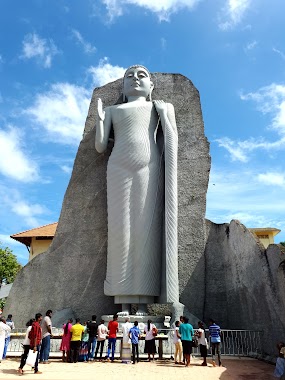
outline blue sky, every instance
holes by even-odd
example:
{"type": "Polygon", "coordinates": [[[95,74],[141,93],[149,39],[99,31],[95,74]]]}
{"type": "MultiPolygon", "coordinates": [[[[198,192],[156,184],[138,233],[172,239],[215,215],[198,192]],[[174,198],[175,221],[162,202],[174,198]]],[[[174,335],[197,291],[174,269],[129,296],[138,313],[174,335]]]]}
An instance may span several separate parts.
{"type": "Polygon", "coordinates": [[[285,177],[285,26],[284,22],[285,4],[283,0],[215,0],[84,0],[12,0],[0,2],[0,241],[14,251],[21,263],[26,263],[28,256],[25,246],[10,239],[9,235],[58,220],[65,191],[69,181],[74,159],[82,134],[93,88],[121,77],[126,67],[139,62],[154,72],[180,73],[190,78],[200,93],[206,135],[211,145],[212,166],[207,201],[207,217],[218,224],[238,219],[248,227],[275,227],[282,230],[275,241],[285,241],[284,203],[285,177]]]}

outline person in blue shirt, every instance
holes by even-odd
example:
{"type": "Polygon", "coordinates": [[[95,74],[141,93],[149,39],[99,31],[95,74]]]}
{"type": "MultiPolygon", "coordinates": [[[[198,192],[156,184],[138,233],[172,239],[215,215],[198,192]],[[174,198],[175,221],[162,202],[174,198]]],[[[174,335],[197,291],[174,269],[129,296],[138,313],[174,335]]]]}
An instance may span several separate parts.
{"type": "Polygon", "coordinates": [[[181,323],[179,327],[179,333],[181,337],[181,339],[183,350],[183,357],[185,357],[186,361],[186,367],[190,367],[190,356],[192,352],[192,342],[194,335],[194,331],[193,326],[189,323],[189,319],[186,317],[184,317],[184,323],[181,323]]]}
{"type": "Polygon", "coordinates": [[[134,365],[135,363],[135,361],[137,357],[137,362],[139,362],[138,341],[139,343],[140,335],[140,331],[138,327],[138,321],[136,321],[135,320],[134,325],[130,330],[129,332],[129,336],[131,340],[132,346],[132,360],[134,365]]]}
{"type": "Polygon", "coordinates": [[[212,363],[215,368],[216,364],[215,357],[217,351],[217,353],[219,366],[221,366],[222,365],[221,360],[220,348],[221,338],[220,334],[221,334],[220,330],[220,326],[217,325],[213,319],[210,319],[209,322],[210,322],[209,331],[211,339],[212,353],[212,363]]]}

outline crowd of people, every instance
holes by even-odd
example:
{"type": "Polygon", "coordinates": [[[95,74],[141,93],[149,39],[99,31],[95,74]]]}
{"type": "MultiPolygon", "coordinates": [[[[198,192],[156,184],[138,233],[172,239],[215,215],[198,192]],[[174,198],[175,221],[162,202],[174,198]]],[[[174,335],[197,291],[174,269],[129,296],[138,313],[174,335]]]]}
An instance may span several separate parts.
{"type": "MultiPolygon", "coordinates": [[[[198,322],[198,329],[195,333],[193,326],[189,323],[189,319],[185,316],[181,316],[179,321],[175,322],[174,334],[173,341],[175,345],[175,351],[174,356],[175,364],[181,364],[190,367],[190,361],[193,348],[199,346],[201,356],[203,359],[202,366],[207,366],[207,355],[209,347],[203,322],[201,321],[198,322]]],[[[216,354],[218,357],[218,365],[222,366],[221,359],[220,347],[221,341],[221,331],[219,326],[211,318],[209,328],[209,336],[211,340],[212,354],[212,364],[215,368],[216,364],[216,354]]]]}
{"type": "MultiPolygon", "coordinates": [[[[71,317],[63,326],[63,332],[60,347],[63,362],[74,363],[81,361],[85,362],[98,359],[100,361],[104,360],[114,362],[117,337],[119,330],[118,315],[114,315],[106,327],[104,319],[97,323],[97,318],[94,314],[91,319],[81,324],[79,318],[76,318],[74,325],[71,317]],[[103,359],[103,353],[106,340],[108,343],[107,354],[103,359]]],[[[200,366],[207,366],[207,358],[211,341],[212,366],[222,366],[220,349],[221,341],[221,330],[214,320],[209,319],[208,338],[202,321],[198,321],[198,330],[194,330],[187,317],[181,316],[179,321],[175,321],[173,328],[173,343],[175,348],[174,357],[175,364],[189,367],[193,348],[198,346],[203,360],[200,366]]],[[[24,349],[18,370],[19,375],[23,375],[24,369],[30,350],[36,353],[33,369],[35,374],[42,374],[38,367],[39,362],[43,364],[49,364],[50,344],[52,336],[52,310],[48,310],[44,318],[40,312],[36,314],[34,319],[27,321],[25,338],[22,343],[24,349]]],[[[126,317],[125,322],[122,326],[122,363],[139,363],[139,342],[143,331],[145,343],[144,351],[148,356],[147,360],[152,362],[156,353],[155,337],[159,331],[150,319],[141,331],[138,321],[130,324],[130,318],[126,317]]],[[[0,361],[6,357],[12,331],[15,327],[11,314],[6,318],[0,316],[0,361]]],[[[281,342],[277,344],[278,354],[274,375],[277,378],[285,380],[285,343],[281,342]]]]}
{"type": "MultiPolygon", "coordinates": [[[[94,314],[91,319],[83,323],[77,317],[74,324],[72,317],[63,324],[63,332],[60,347],[63,362],[75,363],[79,361],[85,362],[98,359],[113,362],[115,355],[117,336],[119,330],[118,315],[114,315],[106,327],[104,319],[97,323],[97,318],[94,314]],[[104,345],[108,341],[107,355],[103,358],[104,345]]],[[[21,357],[18,373],[22,375],[30,350],[36,353],[33,369],[36,374],[43,373],[38,369],[39,364],[49,364],[50,344],[52,336],[52,310],[48,310],[43,318],[42,313],[37,313],[34,319],[30,319],[26,325],[27,329],[23,343],[24,352],[21,357]]],[[[175,363],[189,367],[193,347],[199,346],[201,355],[203,359],[202,366],[207,366],[207,353],[209,347],[203,323],[199,322],[197,331],[195,332],[187,317],[181,316],[179,321],[176,321],[173,327],[173,341],[175,348],[174,358],[175,363]]],[[[140,330],[138,320],[130,324],[130,318],[126,317],[125,322],[122,326],[122,363],[139,363],[139,341],[143,332],[145,343],[144,352],[148,355],[147,360],[152,362],[156,353],[155,339],[159,330],[150,319],[140,330]]],[[[5,358],[10,339],[11,330],[15,328],[12,315],[8,315],[7,320],[0,318],[0,357],[5,358]]],[[[210,320],[209,332],[212,348],[212,365],[216,366],[215,356],[218,355],[218,365],[221,366],[220,346],[221,338],[220,328],[214,321],[210,320]]]]}

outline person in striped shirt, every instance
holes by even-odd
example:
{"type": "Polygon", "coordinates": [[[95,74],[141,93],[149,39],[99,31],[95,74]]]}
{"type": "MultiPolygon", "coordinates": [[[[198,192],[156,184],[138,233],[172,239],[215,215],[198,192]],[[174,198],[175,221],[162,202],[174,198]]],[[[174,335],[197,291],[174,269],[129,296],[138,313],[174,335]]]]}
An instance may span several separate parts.
{"type": "Polygon", "coordinates": [[[213,319],[210,319],[209,322],[210,322],[209,331],[211,339],[212,353],[212,363],[215,368],[216,365],[215,357],[216,355],[216,351],[217,353],[219,366],[223,365],[222,364],[221,362],[220,347],[221,340],[220,331],[220,326],[217,325],[213,319]]]}

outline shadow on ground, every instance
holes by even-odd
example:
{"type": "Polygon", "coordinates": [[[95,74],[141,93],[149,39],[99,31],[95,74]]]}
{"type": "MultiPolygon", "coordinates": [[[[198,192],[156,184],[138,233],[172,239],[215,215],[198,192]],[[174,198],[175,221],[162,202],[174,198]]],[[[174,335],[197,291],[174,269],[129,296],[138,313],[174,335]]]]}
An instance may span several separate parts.
{"type": "Polygon", "coordinates": [[[273,375],[274,366],[258,360],[256,359],[247,359],[241,358],[243,359],[238,359],[232,360],[228,359],[223,361],[223,365],[225,366],[226,370],[220,376],[219,380],[228,380],[232,379],[237,380],[268,380],[275,379],[273,375]]]}

